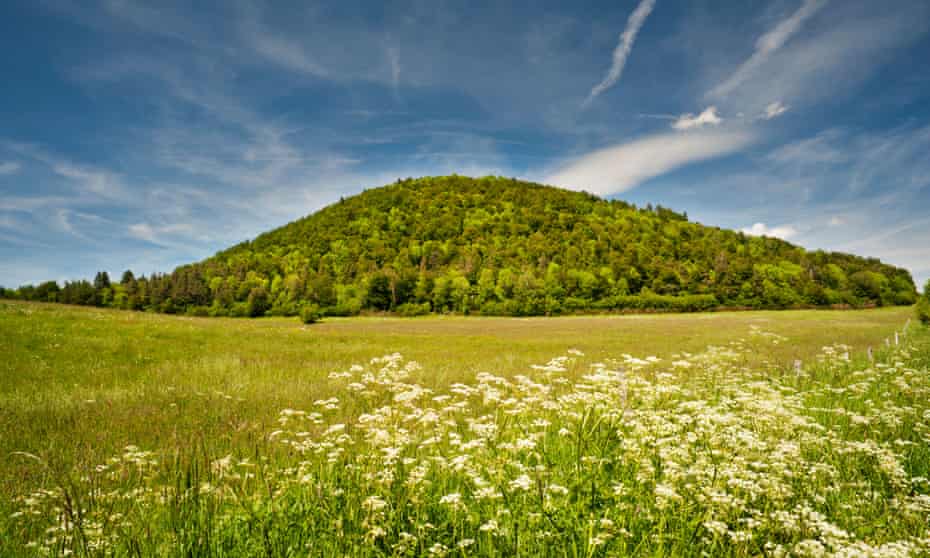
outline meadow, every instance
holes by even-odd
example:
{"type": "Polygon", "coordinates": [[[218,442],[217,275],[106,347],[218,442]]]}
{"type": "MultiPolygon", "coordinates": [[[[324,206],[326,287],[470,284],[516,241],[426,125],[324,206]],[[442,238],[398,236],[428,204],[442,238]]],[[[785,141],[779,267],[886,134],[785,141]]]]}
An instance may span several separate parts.
{"type": "Polygon", "coordinates": [[[293,319],[203,319],[29,303],[0,302],[0,552],[6,555],[349,556],[620,556],[631,555],[904,556],[930,553],[930,332],[909,322],[910,308],[851,311],[797,311],[515,319],[454,317],[329,319],[308,327],[293,319]]]}

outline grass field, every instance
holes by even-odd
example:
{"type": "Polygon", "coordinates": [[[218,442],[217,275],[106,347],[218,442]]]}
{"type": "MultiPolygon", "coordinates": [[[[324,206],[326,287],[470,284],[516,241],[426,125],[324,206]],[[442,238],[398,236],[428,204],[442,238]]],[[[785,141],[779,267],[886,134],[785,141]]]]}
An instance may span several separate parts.
{"type": "Polygon", "coordinates": [[[883,348],[910,318],[910,308],[857,311],[807,311],[512,319],[447,317],[330,319],[310,327],[285,319],[237,320],[191,318],[0,301],[0,528],[2,553],[17,555],[26,541],[85,554],[269,555],[544,555],[767,554],[833,551],[899,540],[919,549],[930,511],[927,425],[930,421],[927,369],[917,372],[924,333],[906,336],[917,348],[883,348]],[[887,363],[869,368],[864,355],[869,346],[887,363]],[[402,427],[397,415],[440,418],[402,427]],[[144,505],[132,506],[112,495],[133,492],[144,505]],[[622,375],[623,392],[597,382],[622,375]],[[372,364],[370,359],[394,353],[404,356],[372,364]],[[823,357],[824,345],[849,345],[823,357]],[[800,359],[804,373],[787,374],[800,359]],[[566,359],[535,369],[562,354],[566,359]]]}

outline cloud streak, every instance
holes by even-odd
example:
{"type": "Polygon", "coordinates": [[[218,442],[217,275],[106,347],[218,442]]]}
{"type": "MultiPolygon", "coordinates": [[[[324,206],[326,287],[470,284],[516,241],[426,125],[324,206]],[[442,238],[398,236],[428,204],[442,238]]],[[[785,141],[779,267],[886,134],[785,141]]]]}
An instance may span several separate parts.
{"type": "Polygon", "coordinates": [[[619,80],[634,43],[636,36],[654,7],[656,0],[642,0],[629,17],[625,29],[620,36],[619,43],[613,53],[612,64],[603,80],[592,88],[588,96],[582,104],[582,108],[587,108],[598,96],[611,87],[619,80]]]}
{"type": "Polygon", "coordinates": [[[789,17],[781,21],[773,28],[759,37],[756,43],[754,52],[730,77],[710,91],[707,96],[717,98],[724,97],[736,89],[745,81],[774,53],[779,49],[793,36],[800,31],[805,21],[812,17],[826,5],[827,0],[803,0],[802,5],[789,17]]]}
{"type": "Polygon", "coordinates": [[[0,175],[9,175],[17,173],[21,168],[19,163],[12,161],[8,161],[0,163],[0,175]]]}
{"type": "Polygon", "coordinates": [[[681,131],[699,128],[709,125],[718,126],[723,120],[717,113],[716,106],[710,106],[696,116],[691,113],[681,115],[676,121],[671,124],[673,128],[681,131]]]}
{"type": "Polygon", "coordinates": [[[572,189],[583,190],[600,195],[614,194],[629,190],[649,179],[692,163],[731,154],[749,145],[755,140],[755,136],[747,132],[698,132],[686,134],[674,133],[655,135],[631,142],[603,149],[584,156],[545,178],[545,182],[572,189]]]}
{"type": "Polygon", "coordinates": [[[779,101],[776,101],[766,106],[763,113],[760,117],[764,120],[770,120],[782,115],[783,114],[788,111],[790,107],[785,105],[779,101]]]}
{"type": "Polygon", "coordinates": [[[389,63],[391,75],[391,82],[392,88],[395,98],[398,96],[401,70],[400,55],[399,49],[395,46],[391,46],[386,49],[386,54],[389,63]]]}

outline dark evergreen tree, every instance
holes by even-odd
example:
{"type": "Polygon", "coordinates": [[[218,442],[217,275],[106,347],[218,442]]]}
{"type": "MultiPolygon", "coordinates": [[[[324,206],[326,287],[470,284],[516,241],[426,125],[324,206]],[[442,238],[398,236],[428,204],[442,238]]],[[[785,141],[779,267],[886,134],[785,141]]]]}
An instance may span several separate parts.
{"type": "Polygon", "coordinates": [[[106,271],[98,271],[95,277],[93,285],[95,289],[99,291],[101,290],[110,288],[111,285],[109,276],[106,271]]]}

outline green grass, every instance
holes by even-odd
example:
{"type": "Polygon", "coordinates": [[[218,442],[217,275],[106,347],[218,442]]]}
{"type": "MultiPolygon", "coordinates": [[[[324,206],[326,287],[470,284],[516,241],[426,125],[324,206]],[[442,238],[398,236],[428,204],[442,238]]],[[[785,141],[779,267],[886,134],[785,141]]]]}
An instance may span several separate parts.
{"type": "MultiPolygon", "coordinates": [[[[907,337],[919,346],[906,355],[881,353],[888,366],[863,373],[865,347],[879,347],[907,322],[911,310],[748,312],[689,315],[615,316],[513,319],[448,317],[331,319],[306,327],[294,319],[231,320],[187,318],[47,305],[2,302],[0,306],[0,526],[0,552],[17,555],[53,512],[74,497],[88,509],[85,526],[116,509],[127,525],[104,523],[117,553],[216,555],[306,554],[317,555],[398,553],[404,530],[417,537],[409,552],[422,555],[435,543],[453,548],[463,539],[475,538],[470,554],[572,555],[694,553],[759,555],[765,540],[791,546],[804,540],[767,524],[748,542],[716,540],[704,523],[720,520],[736,533],[752,514],[745,510],[730,517],[704,500],[703,490],[731,491],[716,475],[748,483],[747,463],[766,462],[782,440],[796,442],[774,479],[747,508],[762,513],[808,505],[861,540],[879,543],[926,534],[926,512],[891,512],[927,492],[928,486],[910,481],[927,473],[927,376],[907,371],[927,360],[919,333],[907,337]],[[425,395],[406,405],[390,399],[414,385],[440,393],[459,381],[485,393],[490,388],[475,377],[482,370],[510,380],[524,374],[566,398],[545,409],[513,383],[499,390],[512,395],[519,414],[461,395],[463,411],[448,410],[450,423],[403,430],[414,440],[399,447],[410,464],[384,463],[381,446],[364,437],[359,415],[393,405],[408,414],[429,407],[425,395]],[[496,444],[532,438],[537,448],[523,453],[474,448],[467,469],[429,469],[429,488],[415,489],[368,478],[386,467],[399,476],[461,450],[448,444],[449,431],[470,439],[467,420],[493,422],[500,433],[496,444]],[[657,366],[625,362],[627,391],[578,388],[592,363],[621,359],[624,353],[663,358],[657,366]],[[350,379],[329,376],[361,363],[377,375],[369,360],[396,351],[421,366],[408,377],[366,381],[355,371],[351,379],[366,386],[360,393],[347,388],[350,379]],[[320,425],[303,424],[299,414],[280,425],[280,409],[316,410],[315,401],[339,397],[320,425]],[[115,493],[144,487],[167,498],[134,507],[102,497],[104,487],[115,493]],[[559,373],[563,382],[531,368],[573,348],[582,352],[559,373]],[[43,486],[52,494],[34,505],[40,516],[8,518],[25,507],[21,497],[43,486]],[[850,344],[854,362],[817,361],[823,345],[850,344]],[[487,476],[506,503],[476,499],[475,473],[487,476]],[[234,472],[242,458],[258,464],[252,477],[229,473],[216,461],[229,453],[234,472]],[[333,441],[322,435],[327,424],[349,424],[351,440],[333,441]],[[281,439],[343,447],[335,459],[281,439]],[[136,464],[151,458],[122,450],[129,445],[152,451],[159,464],[148,468],[136,464]],[[440,445],[416,448],[435,431],[447,435],[440,445]],[[907,488],[894,475],[891,459],[906,470],[907,488]],[[873,491],[876,495],[867,506],[843,507],[873,491]],[[784,373],[797,358],[805,364],[802,375],[784,373]],[[676,469],[687,463],[700,464],[690,478],[676,469]],[[641,428],[672,428],[657,440],[641,428]],[[656,488],[677,493],[662,507],[656,488]],[[742,340],[727,353],[704,349],[742,340]],[[546,531],[565,534],[539,539],[521,537],[546,531]],[[749,335],[751,326],[785,337],[749,335]],[[492,519],[500,524],[497,531],[478,529],[492,519]],[[521,536],[517,523],[539,523],[521,536]],[[631,493],[611,496],[614,486],[627,486],[631,493]],[[556,425],[536,432],[535,419],[556,425]],[[426,521],[436,532],[413,532],[426,521]],[[89,472],[120,455],[98,475],[89,472]],[[531,491],[521,488],[523,474],[531,479],[531,491]],[[577,393],[600,394],[588,402],[577,393]],[[200,491],[204,481],[219,489],[200,491]]],[[[50,535],[92,555],[93,527],[50,535]]],[[[381,429],[398,438],[398,422],[380,417],[381,429]]]]}

